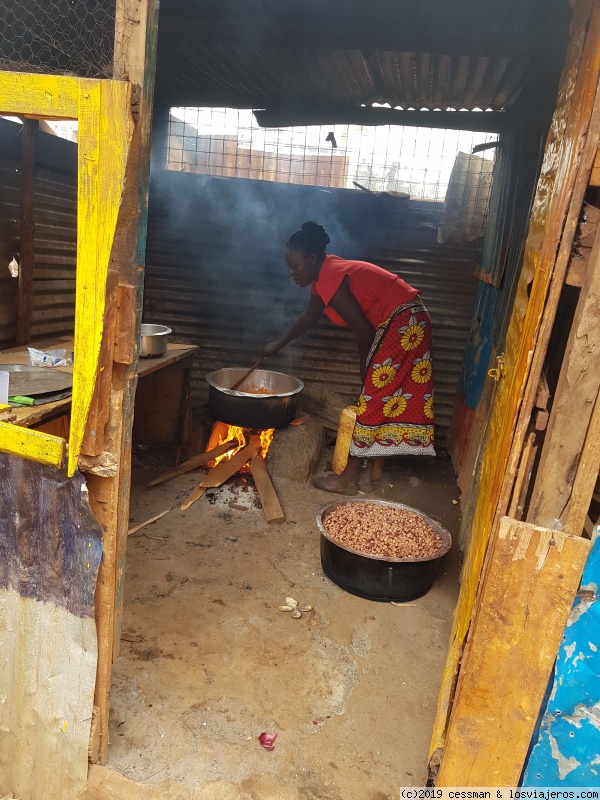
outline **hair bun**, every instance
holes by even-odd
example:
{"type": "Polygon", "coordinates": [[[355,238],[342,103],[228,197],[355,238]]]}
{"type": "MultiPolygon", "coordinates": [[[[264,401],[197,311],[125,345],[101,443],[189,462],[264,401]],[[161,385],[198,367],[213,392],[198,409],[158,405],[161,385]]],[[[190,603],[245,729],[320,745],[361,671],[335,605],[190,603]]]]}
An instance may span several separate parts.
{"type": "Polygon", "coordinates": [[[321,243],[324,247],[331,242],[330,238],[323,226],[313,221],[307,221],[302,224],[302,231],[308,234],[311,238],[321,243]]]}

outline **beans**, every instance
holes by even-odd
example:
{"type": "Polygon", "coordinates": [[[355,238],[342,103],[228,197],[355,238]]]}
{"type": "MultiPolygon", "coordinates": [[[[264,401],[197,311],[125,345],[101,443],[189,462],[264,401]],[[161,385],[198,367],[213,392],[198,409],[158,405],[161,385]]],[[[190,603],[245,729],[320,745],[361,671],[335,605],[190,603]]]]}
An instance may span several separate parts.
{"type": "Polygon", "coordinates": [[[367,502],[356,502],[339,506],[329,513],[323,520],[324,527],[330,536],[341,544],[369,555],[396,558],[413,558],[432,557],[442,548],[444,543],[436,531],[420,516],[411,512],[367,502]]]}

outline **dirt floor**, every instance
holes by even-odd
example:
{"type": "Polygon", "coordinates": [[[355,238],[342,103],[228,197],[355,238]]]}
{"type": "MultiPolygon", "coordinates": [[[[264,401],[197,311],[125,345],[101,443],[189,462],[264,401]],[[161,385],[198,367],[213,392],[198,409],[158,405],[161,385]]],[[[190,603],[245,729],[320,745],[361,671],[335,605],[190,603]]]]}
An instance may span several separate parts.
{"type": "MultiPolygon", "coordinates": [[[[401,785],[424,785],[429,744],[453,610],[458,594],[459,553],[455,547],[444,559],[433,587],[425,597],[400,606],[369,601],[345,593],[321,573],[315,512],[334,497],[297,481],[275,481],[287,522],[267,526],[252,489],[239,480],[207,494],[187,512],[176,510],[129,538],[122,648],[114,667],[111,699],[110,766],[130,778],[156,787],[165,799],[228,800],[396,800],[401,785]],[[288,595],[315,608],[297,620],[277,609],[288,595]],[[273,751],[266,751],[256,738],[264,731],[278,734],[273,751]]],[[[407,503],[435,517],[456,536],[459,522],[458,495],[450,462],[444,457],[391,461],[374,496],[407,503]]],[[[162,511],[187,495],[198,482],[197,473],[149,490],[144,485],[161,470],[147,457],[134,470],[131,510],[132,525],[162,511]]]]}

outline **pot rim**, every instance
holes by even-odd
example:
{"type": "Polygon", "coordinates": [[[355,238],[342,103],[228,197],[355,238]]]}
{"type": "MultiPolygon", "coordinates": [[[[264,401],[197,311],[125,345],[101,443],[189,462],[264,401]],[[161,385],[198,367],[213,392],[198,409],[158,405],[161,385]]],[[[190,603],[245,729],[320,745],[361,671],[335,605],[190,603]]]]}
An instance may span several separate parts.
{"type": "Polygon", "coordinates": [[[172,333],[172,329],[166,326],[152,323],[142,323],[140,327],[140,337],[151,337],[162,336],[167,335],[172,333]],[[163,329],[158,331],[152,332],[145,332],[142,330],[144,326],[148,326],[156,328],[161,328],[163,329]]]}
{"type": "Polygon", "coordinates": [[[347,552],[377,561],[392,563],[415,563],[433,561],[438,559],[448,553],[452,545],[452,538],[450,533],[439,523],[417,509],[400,503],[369,498],[347,498],[334,501],[319,509],[316,516],[317,525],[321,535],[333,544],[347,552]],[[359,502],[364,503],[369,503],[389,507],[394,509],[408,511],[420,517],[438,533],[444,545],[434,554],[430,556],[398,558],[366,553],[362,551],[347,546],[337,540],[328,533],[323,524],[323,516],[340,506],[359,502]]]}
{"type": "Polygon", "coordinates": [[[226,395],[243,398],[255,398],[263,400],[267,400],[273,398],[289,397],[299,393],[304,389],[304,382],[294,376],[284,373],[268,370],[266,371],[276,375],[293,379],[298,385],[294,390],[287,392],[280,392],[272,394],[256,393],[243,392],[218,385],[212,377],[218,372],[222,372],[225,370],[239,370],[243,368],[229,368],[222,368],[211,373],[205,376],[205,379],[210,386],[219,392],[226,395]]]}

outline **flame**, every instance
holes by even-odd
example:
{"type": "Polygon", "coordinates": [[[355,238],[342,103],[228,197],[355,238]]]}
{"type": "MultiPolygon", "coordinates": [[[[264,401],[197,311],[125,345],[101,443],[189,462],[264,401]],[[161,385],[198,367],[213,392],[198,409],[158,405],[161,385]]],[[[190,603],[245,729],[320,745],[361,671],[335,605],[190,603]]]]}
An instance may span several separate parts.
{"type": "MultiPolygon", "coordinates": [[[[228,441],[237,440],[237,445],[228,451],[207,464],[208,468],[212,468],[222,461],[228,460],[243,447],[247,444],[250,434],[255,432],[250,430],[220,422],[216,422],[211,432],[206,449],[208,451],[228,441]]],[[[260,437],[260,454],[262,458],[266,460],[273,438],[275,429],[265,429],[257,432],[260,437]]]]}

